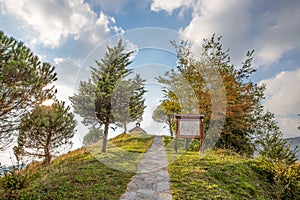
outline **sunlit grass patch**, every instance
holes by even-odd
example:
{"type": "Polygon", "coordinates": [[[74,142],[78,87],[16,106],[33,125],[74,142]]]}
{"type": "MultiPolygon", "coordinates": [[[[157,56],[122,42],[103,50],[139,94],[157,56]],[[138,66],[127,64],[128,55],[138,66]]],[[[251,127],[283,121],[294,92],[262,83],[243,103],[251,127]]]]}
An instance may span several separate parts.
{"type": "MultiPolygon", "coordinates": [[[[134,170],[143,154],[151,146],[154,137],[148,135],[144,137],[135,134],[133,135],[124,135],[112,140],[118,141],[121,146],[117,147],[110,140],[107,153],[102,154],[98,144],[92,145],[96,154],[94,154],[84,147],[61,156],[52,161],[50,166],[46,167],[36,163],[29,167],[24,173],[29,173],[29,183],[24,189],[16,191],[15,199],[101,199],[119,199],[121,195],[125,192],[127,185],[134,174],[134,170]],[[119,162],[120,168],[128,170],[118,170],[108,165],[107,162],[114,163],[119,162]],[[132,152],[125,150],[130,148],[132,152]]],[[[0,188],[0,199],[7,199],[8,197],[4,190],[0,188]]]]}
{"type": "Polygon", "coordinates": [[[88,151],[98,160],[108,166],[115,169],[123,171],[128,171],[135,172],[140,161],[143,155],[151,145],[153,141],[154,136],[151,136],[146,134],[134,133],[126,134],[124,133],[108,141],[107,146],[106,153],[101,153],[102,145],[102,140],[95,144],[87,147],[88,151]]]}
{"type": "Polygon", "coordinates": [[[199,157],[199,152],[187,152],[185,153],[175,161],[169,164],[169,170],[171,181],[171,186],[174,199],[272,199],[272,194],[271,186],[260,177],[251,167],[253,160],[246,158],[244,158],[233,152],[224,150],[210,151],[205,157],[199,157]]]}

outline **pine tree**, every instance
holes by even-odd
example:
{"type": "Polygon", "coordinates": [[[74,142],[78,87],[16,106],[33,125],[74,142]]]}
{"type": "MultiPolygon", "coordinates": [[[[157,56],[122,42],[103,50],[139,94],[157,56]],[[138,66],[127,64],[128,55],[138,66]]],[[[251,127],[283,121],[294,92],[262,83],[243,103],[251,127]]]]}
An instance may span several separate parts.
{"type": "Polygon", "coordinates": [[[60,152],[63,148],[68,146],[72,144],[70,140],[73,136],[76,123],[74,116],[70,111],[71,107],[67,106],[66,108],[64,102],[55,102],[50,106],[46,106],[42,105],[36,108],[30,113],[26,114],[21,120],[19,127],[18,145],[14,149],[16,155],[29,156],[44,158],[43,163],[47,165],[50,163],[52,156],[60,152]]]}
{"type": "Polygon", "coordinates": [[[144,88],[144,84],[145,80],[141,79],[138,73],[133,79],[123,80],[119,82],[114,92],[112,99],[114,118],[116,125],[123,128],[125,134],[127,131],[127,124],[131,122],[138,121],[142,121],[142,116],[146,107],[144,104],[145,100],[143,97],[146,91],[144,88]]]}
{"type": "Polygon", "coordinates": [[[0,32],[0,150],[2,150],[10,143],[22,117],[25,114],[36,106],[41,104],[41,102],[54,96],[56,92],[53,85],[53,87],[47,87],[57,79],[54,71],[54,67],[47,63],[41,63],[38,57],[34,55],[30,49],[25,46],[22,42],[19,42],[12,38],[7,37],[3,32],[0,32]]]}
{"type": "MultiPolygon", "coordinates": [[[[110,124],[118,122],[114,119],[114,114],[113,106],[115,105],[113,102],[113,97],[114,93],[117,89],[118,83],[122,80],[126,80],[126,77],[133,72],[125,67],[131,64],[130,56],[131,56],[133,52],[125,52],[125,48],[122,43],[122,40],[119,40],[117,45],[113,47],[107,47],[107,51],[101,61],[96,61],[97,67],[91,67],[91,78],[87,81],[81,81],[78,91],[74,96],[70,98],[72,102],[75,112],[84,118],[83,124],[95,126],[96,125],[100,126],[104,125],[104,134],[103,139],[102,152],[106,152],[107,138],[110,124]]],[[[133,103],[137,104],[144,101],[140,101],[140,98],[133,98],[133,103]]]]}

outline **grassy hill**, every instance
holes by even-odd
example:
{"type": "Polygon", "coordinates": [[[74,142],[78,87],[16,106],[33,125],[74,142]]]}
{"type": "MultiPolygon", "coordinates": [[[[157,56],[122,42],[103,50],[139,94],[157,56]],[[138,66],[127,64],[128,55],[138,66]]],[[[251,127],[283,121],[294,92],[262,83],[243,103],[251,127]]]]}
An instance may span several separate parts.
{"type": "Polygon", "coordinates": [[[171,181],[171,186],[174,199],[205,199],[209,200],[214,199],[234,199],[238,200],[245,199],[275,199],[272,195],[272,186],[260,175],[252,168],[253,160],[241,156],[233,152],[226,150],[217,150],[211,152],[201,159],[198,152],[188,152],[184,154],[177,160],[169,165],[169,170],[171,181]]]}
{"type": "MultiPolygon", "coordinates": [[[[22,175],[27,174],[27,178],[28,182],[23,189],[11,191],[10,196],[19,199],[119,199],[121,195],[125,192],[126,187],[134,173],[135,168],[144,153],[150,146],[153,140],[153,136],[136,133],[132,134],[122,134],[110,140],[108,146],[107,153],[101,155],[100,150],[101,142],[86,148],[82,148],[64,155],[52,161],[51,165],[48,167],[41,166],[37,163],[29,167],[22,175]],[[108,164],[114,163],[113,167],[108,164]]],[[[172,141],[165,138],[164,143],[166,146],[167,157],[169,161],[169,170],[173,200],[186,199],[193,199],[197,200],[204,199],[218,199],[222,200],[233,199],[275,199],[274,195],[275,193],[274,188],[266,178],[258,172],[254,160],[239,155],[229,150],[217,150],[209,152],[206,156],[200,157],[198,152],[184,152],[180,149],[180,153],[175,155],[173,147],[172,141]]],[[[3,189],[4,179],[0,179],[0,199],[8,199],[8,195],[9,191],[3,189]]]]}
{"type": "Polygon", "coordinates": [[[217,150],[211,151],[200,157],[198,152],[189,151],[185,152],[183,151],[184,139],[178,139],[178,146],[180,147],[179,154],[180,156],[174,152],[174,141],[169,137],[164,137],[164,143],[166,150],[169,163],[169,171],[171,182],[171,187],[174,200],[185,199],[198,200],[203,199],[207,200],[216,199],[221,200],[234,199],[238,200],[243,199],[249,199],[253,200],[258,199],[274,199],[273,194],[273,189],[269,182],[263,176],[258,173],[254,166],[255,162],[253,159],[247,158],[240,155],[229,150],[217,150]]]}
{"type": "MultiPolygon", "coordinates": [[[[96,154],[88,149],[91,148],[98,149],[102,142],[101,141],[91,147],[79,149],[59,157],[51,162],[51,166],[47,167],[42,166],[38,163],[31,166],[23,173],[23,177],[26,174],[28,182],[24,184],[24,189],[12,191],[4,190],[4,178],[0,179],[0,199],[86,199],[119,199],[121,195],[125,192],[127,185],[134,173],[132,170],[118,170],[113,168],[105,163],[99,161],[98,157],[111,157],[117,153],[123,152],[124,149],[127,152],[135,152],[135,154],[129,158],[130,165],[138,163],[143,154],[151,145],[153,140],[153,136],[142,135],[134,133],[136,134],[122,134],[115,138],[109,141],[108,149],[106,154],[96,154]],[[118,149],[115,144],[122,147],[118,149]],[[130,162],[130,159],[135,161],[130,162]],[[11,193],[9,198],[8,193],[11,193]]],[[[123,161],[123,165],[126,166],[126,161],[123,161]]]]}

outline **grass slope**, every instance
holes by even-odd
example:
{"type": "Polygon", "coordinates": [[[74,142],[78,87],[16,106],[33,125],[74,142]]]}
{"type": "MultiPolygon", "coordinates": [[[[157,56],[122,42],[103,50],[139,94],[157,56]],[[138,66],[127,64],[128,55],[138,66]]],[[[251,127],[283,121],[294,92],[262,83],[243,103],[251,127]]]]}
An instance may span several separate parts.
{"type": "Polygon", "coordinates": [[[273,199],[271,185],[266,182],[251,166],[253,163],[252,159],[244,158],[232,152],[223,150],[217,150],[209,153],[204,157],[200,158],[198,152],[187,152],[174,162],[169,165],[169,170],[171,181],[171,186],[174,200],[179,199],[193,199],[197,200],[204,199],[210,200],[211,199],[238,199],[236,200],[245,199],[273,199]]]}
{"type": "MultiPolygon", "coordinates": [[[[107,163],[100,162],[98,158],[86,148],[82,148],[59,157],[51,162],[49,167],[40,166],[38,163],[30,167],[24,172],[28,174],[29,181],[28,185],[24,189],[16,191],[11,199],[94,199],[119,199],[121,195],[125,192],[127,184],[135,173],[131,171],[119,171],[107,165],[107,163]]],[[[112,140],[111,139],[109,144],[116,143],[123,148],[112,148],[108,147],[106,154],[102,154],[102,157],[107,157],[119,151],[127,150],[129,149],[138,155],[133,159],[137,159],[135,163],[138,163],[138,159],[142,157],[142,155],[150,146],[153,140],[153,136],[148,136],[136,134],[123,134],[112,140]]],[[[8,199],[8,191],[3,190],[3,187],[0,187],[0,199],[8,199]]],[[[0,184],[4,181],[0,179],[0,184]]]]}
{"type": "Polygon", "coordinates": [[[246,199],[252,200],[259,199],[274,199],[273,194],[273,189],[266,179],[255,170],[254,165],[255,161],[252,159],[243,157],[229,150],[217,150],[211,151],[200,157],[199,152],[187,151],[184,150],[184,139],[180,138],[178,140],[178,153],[175,153],[174,148],[174,139],[168,136],[164,136],[163,140],[169,164],[169,171],[171,182],[171,187],[174,200],[181,199],[193,199],[197,200],[206,199],[208,200],[215,199],[225,200],[230,199],[237,199],[235,200],[246,199]]]}

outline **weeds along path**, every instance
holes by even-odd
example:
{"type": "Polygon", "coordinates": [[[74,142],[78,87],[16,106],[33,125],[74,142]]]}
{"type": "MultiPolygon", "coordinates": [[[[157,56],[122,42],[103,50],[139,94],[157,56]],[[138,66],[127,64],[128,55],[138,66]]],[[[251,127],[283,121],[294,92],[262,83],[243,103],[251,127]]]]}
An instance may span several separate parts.
{"type": "Polygon", "coordinates": [[[126,192],[121,196],[121,200],[131,200],[135,199],[144,200],[148,199],[155,200],[171,200],[172,198],[169,180],[168,167],[168,163],[166,159],[166,155],[161,136],[156,136],[151,146],[148,150],[144,155],[139,164],[137,168],[137,174],[131,178],[131,182],[127,186],[126,192]]]}

